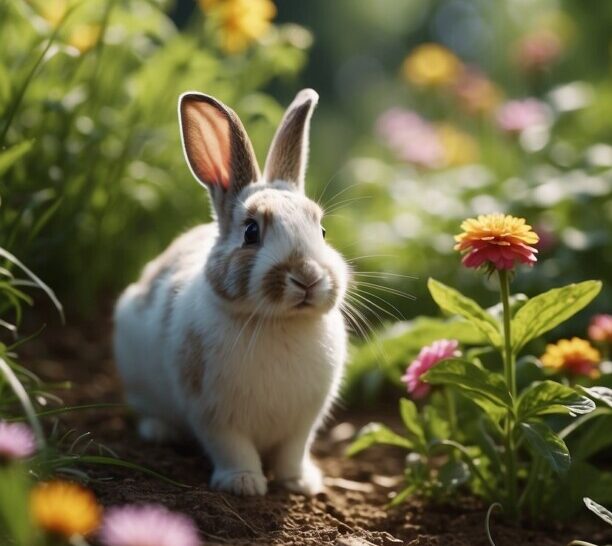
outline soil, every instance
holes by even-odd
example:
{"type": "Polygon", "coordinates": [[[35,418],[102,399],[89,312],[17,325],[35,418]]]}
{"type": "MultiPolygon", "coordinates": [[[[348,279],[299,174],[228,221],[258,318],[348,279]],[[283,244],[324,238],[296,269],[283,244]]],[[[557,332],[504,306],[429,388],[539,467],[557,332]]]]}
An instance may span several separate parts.
{"type": "MultiPolygon", "coordinates": [[[[314,454],[326,477],[326,491],[312,498],[287,493],[272,485],[268,496],[246,498],[210,491],[207,485],[212,466],[195,445],[166,446],[143,443],[134,432],[134,422],[127,407],[65,413],[60,419],[62,427],[75,429],[72,438],[88,431],[96,443],[112,450],[123,460],[140,464],[188,486],[182,488],[134,470],[105,465],[85,468],[91,479],[90,486],[104,505],[153,502],[189,514],[196,521],[205,544],[259,545],[382,546],[485,546],[489,544],[484,528],[486,506],[472,498],[460,498],[451,505],[432,505],[414,497],[398,508],[387,510],[385,505],[402,484],[403,452],[394,448],[374,448],[350,460],[342,454],[355,431],[372,419],[392,423],[396,418],[391,407],[367,411],[338,410],[326,430],[322,431],[314,447],[314,454]]],[[[59,394],[67,405],[122,402],[121,389],[114,369],[110,347],[109,321],[46,329],[43,335],[25,345],[22,354],[23,361],[45,379],[53,382],[70,380],[74,387],[59,394]]],[[[493,517],[492,534],[497,546],[517,546],[521,545],[560,546],[578,538],[599,544],[612,543],[612,529],[587,514],[584,519],[537,530],[509,526],[493,517]]]]}

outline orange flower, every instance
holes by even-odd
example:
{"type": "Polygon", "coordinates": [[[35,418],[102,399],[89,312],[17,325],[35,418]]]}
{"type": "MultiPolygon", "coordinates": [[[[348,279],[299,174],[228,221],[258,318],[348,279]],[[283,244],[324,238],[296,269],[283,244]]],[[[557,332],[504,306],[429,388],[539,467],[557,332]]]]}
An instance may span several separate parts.
{"type": "Polygon", "coordinates": [[[502,93],[499,87],[485,76],[476,70],[472,69],[467,69],[461,76],[454,88],[454,92],[460,105],[467,113],[475,115],[480,114],[488,114],[495,110],[502,100],[502,93]]]}
{"type": "Polygon", "coordinates": [[[276,16],[276,5],[270,0],[199,0],[200,8],[207,13],[218,22],[221,35],[221,46],[226,52],[231,54],[238,53],[246,49],[255,41],[264,35],[271,26],[271,20],[276,16]]]}
{"type": "Polygon", "coordinates": [[[539,241],[539,237],[526,222],[525,219],[497,213],[495,214],[483,215],[465,220],[461,225],[463,233],[455,236],[455,249],[465,254],[462,263],[467,267],[477,268],[485,264],[495,269],[512,269],[517,261],[525,264],[532,265],[537,261],[536,255],[537,251],[532,245],[539,241]]]}
{"type": "Polygon", "coordinates": [[[593,347],[588,341],[575,337],[570,340],[563,339],[554,344],[547,345],[545,353],[540,359],[544,367],[549,368],[555,371],[565,371],[574,375],[584,375],[593,378],[599,377],[599,371],[597,367],[601,360],[601,356],[598,350],[593,347]]]}
{"type": "Polygon", "coordinates": [[[34,519],[41,528],[47,532],[69,538],[75,535],[87,535],[96,529],[99,525],[102,511],[91,491],[77,484],[63,481],[56,481],[52,482],[42,482],[35,486],[31,493],[30,500],[31,511],[34,519]]]}
{"type": "Polygon", "coordinates": [[[402,69],[404,76],[408,82],[421,87],[445,87],[455,83],[462,69],[462,64],[455,54],[446,48],[436,43],[426,43],[414,49],[408,57],[404,61],[402,69]]]}

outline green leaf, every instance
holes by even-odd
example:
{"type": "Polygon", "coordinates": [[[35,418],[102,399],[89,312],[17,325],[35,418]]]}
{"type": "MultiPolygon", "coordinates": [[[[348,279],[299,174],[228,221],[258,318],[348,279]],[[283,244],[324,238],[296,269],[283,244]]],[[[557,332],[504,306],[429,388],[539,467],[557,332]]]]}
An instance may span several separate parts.
{"type": "Polygon", "coordinates": [[[376,444],[383,444],[396,446],[411,450],[414,449],[414,444],[408,438],[402,437],[380,423],[371,423],[361,430],[356,440],[346,449],[346,456],[352,456],[376,444]]]}
{"type": "Polygon", "coordinates": [[[551,330],[569,318],[582,309],[595,298],[600,291],[602,286],[601,281],[587,281],[577,284],[571,284],[567,286],[550,290],[527,301],[517,312],[512,321],[512,339],[514,352],[518,352],[528,342],[551,330]]]}
{"type": "Polygon", "coordinates": [[[415,442],[420,448],[424,448],[426,443],[425,434],[420,422],[418,411],[415,404],[408,399],[402,398],[400,401],[400,414],[403,422],[410,436],[414,438],[415,442]]]}
{"type": "Polygon", "coordinates": [[[595,514],[604,521],[610,525],[612,525],[612,513],[604,507],[586,496],[583,500],[586,506],[589,510],[595,514]]]}
{"type": "Polygon", "coordinates": [[[503,341],[501,336],[499,323],[473,300],[464,296],[458,291],[439,282],[431,277],[428,282],[428,288],[434,300],[441,309],[449,313],[458,315],[468,320],[483,333],[484,333],[493,345],[497,347],[501,347],[503,341]]]}
{"type": "Polygon", "coordinates": [[[526,439],[533,451],[543,457],[553,471],[559,474],[565,473],[570,468],[571,460],[568,448],[561,438],[553,432],[551,428],[542,421],[529,421],[520,424],[526,439]]]}
{"type": "Polygon", "coordinates": [[[578,414],[584,414],[589,413],[596,408],[595,403],[588,398],[579,394],[572,388],[550,380],[532,384],[524,391],[519,400],[518,413],[519,420],[525,420],[538,415],[554,413],[569,413],[574,416],[578,414]]]}
{"type": "Polygon", "coordinates": [[[388,503],[386,507],[389,508],[395,507],[401,504],[414,493],[417,489],[415,485],[411,484],[403,489],[394,496],[392,500],[388,503]]]}
{"type": "Polygon", "coordinates": [[[596,386],[588,388],[584,387],[579,387],[584,391],[590,396],[595,399],[605,403],[612,408],[612,389],[607,387],[601,386],[596,386]]]}
{"type": "Polygon", "coordinates": [[[478,367],[471,362],[459,359],[449,359],[441,362],[424,374],[421,379],[431,384],[451,385],[466,393],[471,397],[475,395],[486,399],[497,407],[511,409],[512,401],[503,377],[499,374],[478,367]]]}
{"type": "Polygon", "coordinates": [[[458,460],[451,460],[441,467],[438,473],[438,479],[445,489],[455,488],[465,483],[470,479],[471,475],[469,467],[465,462],[458,460]]]}
{"type": "Polygon", "coordinates": [[[30,140],[28,141],[24,141],[7,149],[0,151],[0,177],[16,162],[29,151],[35,140],[30,140]]]}
{"type": "Polygon", "coordinates": [[[423,421],[427,430],[429,440],[442,440],[450,437],[450,426],[447,420],[440,410],[431,404],[427,404],[423,409],[423,421]]]}
{"type": "Polygon", "coordinates": [[[572,447],[572,454],[574,459],[586,460],[590,458],[594,455],[608,449],[612,446],[612,435],[610,432],[612,429],[612,415],[608,415],[604,414],[589,424],[577,438],[573,438],[570,444],[572,447]]]}

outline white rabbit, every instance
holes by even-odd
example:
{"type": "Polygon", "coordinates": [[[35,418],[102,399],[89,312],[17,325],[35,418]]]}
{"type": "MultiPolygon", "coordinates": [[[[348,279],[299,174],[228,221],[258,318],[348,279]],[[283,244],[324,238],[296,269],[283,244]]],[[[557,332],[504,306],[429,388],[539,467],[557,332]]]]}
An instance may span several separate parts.
{"type": "Polygon", "coordinates": [[[176,239],[166,251],[146,266],[140,279],[125,290],[116,305],[114,343],[116,360],[129,402],[140,416],[139,433],[147,439],[162,441],[186,432],[196,436],[214,463],[211,487],[243,495],[266,494],[267,484],[264,470],[290,490],[312,495],[322,488],[321,473],[311,460],[309,451],[315,433],[337,395],[346,353],[346,331],[341,309],[349,272],[345,261],[325,242],[321,208],[305,196],[304,187],[310,120],[319,95],[311,89],[301,90],[287,111],[274,137],[262,177],[249,139],[237,115],[213,97],[194,92],[183,93],[179,101],[179,118],[185,156],[194,177],[210,191],[216,222],[197,227],[176,239]]]}

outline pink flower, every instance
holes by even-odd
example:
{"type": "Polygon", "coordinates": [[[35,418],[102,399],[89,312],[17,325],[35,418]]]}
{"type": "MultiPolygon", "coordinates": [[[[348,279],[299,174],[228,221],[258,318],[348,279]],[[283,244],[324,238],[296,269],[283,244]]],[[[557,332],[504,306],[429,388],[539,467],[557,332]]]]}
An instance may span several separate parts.
{"type": "Polygon", "coordinates": [[[196,526],[191,519],[185,515],[171,511],[160,505],[129,505],[121,507],[115,507],[108,509],[105,515],[99,536],[102,543],[106,546],[197,546],[201,544],[196,526]]]}
{"type": "Polygon", "coordinates": [[[550,65],[559,59],[563,49],[563,46],[558,35],[548,30],[541,30],[534,33],[526,35],[517,42],[516,47],[517,60],[522,69],[528,71],[535,70],[540,70],[550,65]]]}
{"type": "Polygon", "coordinates": [[[503,131],[510,133],[519,133],[531,127],[548,125],[550,118],[550,110],[546,104],[534,98],[528,98],[526,99],[509,101],[505,103],[498,109],[496,118],[499,126],[503,131]]]}
{"type": "Polygon", "coordinates": [[[606,314],[600,314],[592,317],[588,329],[588,336],[594,341],[601,341],[612,342],[612,315],[606,314]]]}
{"type": "Polygon", "coordinates": [[[36,449],[36,443],[34,435],[29,427],[20,423],[8,423],[0,420],[0,461],[7,460],[23,459],[32,455],[36,449]]]}
{"type": "Polygon", "coordinates": [[[396,108],[392,108],[381,115],[377,122],[377,131],[392,151],[401,159],[422,167],[431,168],[440,167],[444,160],[444,150],[434,126],[412,111],[396,108]]]}
{"type": "Polygon", "coordinates": [[[458,341],[442,339],[434,342],[431,345],[423,347],[417,356],[408,367],[405,374],[401,379],[407,386],[408,393],[415,399],[421,399],[427,396],[430,391],[431,386],[420,379],[422,375],[443,360],[462,355],[458,349],[458,341]]]}

